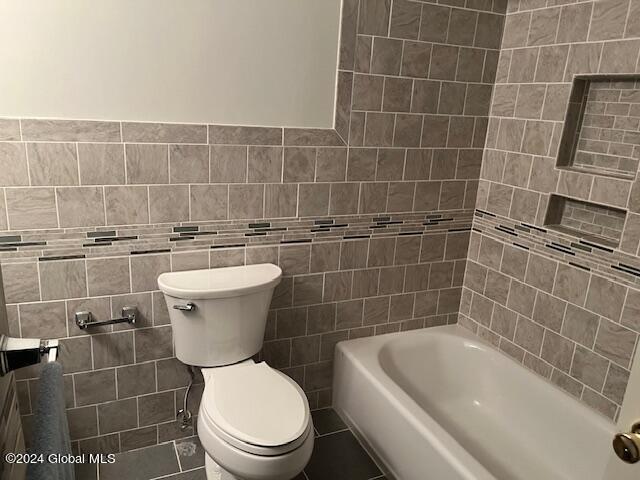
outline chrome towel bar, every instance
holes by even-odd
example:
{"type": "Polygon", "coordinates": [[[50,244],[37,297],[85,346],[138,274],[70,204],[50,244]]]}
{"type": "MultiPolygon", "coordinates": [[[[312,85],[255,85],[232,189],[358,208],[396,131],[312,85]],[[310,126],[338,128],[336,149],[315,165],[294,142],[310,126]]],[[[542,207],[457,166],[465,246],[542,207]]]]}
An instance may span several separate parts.
{"type": "Polygon", "coordinates": [[[85,329],[89,327],[94,327],[121,323],[125,323],[135,324],[137,313],[137,307],[129,306],[124,306],[121,311],[121,317],[108,320],[98,321],[94,321],[92,313],[89,311],[85,311],[75,312],[75,321],[77,326],[81,329],[85,329]]]}

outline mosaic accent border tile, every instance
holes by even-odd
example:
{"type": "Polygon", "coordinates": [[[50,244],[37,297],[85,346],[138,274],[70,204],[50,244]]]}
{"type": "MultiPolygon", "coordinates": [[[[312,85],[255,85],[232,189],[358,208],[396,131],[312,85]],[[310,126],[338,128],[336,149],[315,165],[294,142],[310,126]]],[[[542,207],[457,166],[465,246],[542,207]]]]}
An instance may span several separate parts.
{"type": "Polygon", "coordinates": [[[422,214],[376,215],[315,219],[269,220],[234,222],[212,222],[195,225],[169,224],[146,227],[134,226],[115,229],[48,233],[0,236],[0,263],[10,263],[35,257],[42,261],[99,257],[127,254],[134,255],[236,247],[358,239],[386,236],[405,236],[436,232],[452,232],[471,231],[472,211],[461,210],[422,214]]]}

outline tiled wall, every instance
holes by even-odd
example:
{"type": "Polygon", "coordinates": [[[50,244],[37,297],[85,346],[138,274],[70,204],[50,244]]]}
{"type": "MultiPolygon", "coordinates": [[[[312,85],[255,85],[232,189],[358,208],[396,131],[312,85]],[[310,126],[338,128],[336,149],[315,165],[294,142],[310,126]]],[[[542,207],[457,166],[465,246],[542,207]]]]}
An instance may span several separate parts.
{"type": "MultiPolygon", "coordinates": [[[[18,406],[17,392],[14,372],[0,378],[0,454],[4,460],[6,453],[23,453],[25,450],[24,438],[21,424],[20,413],[18,406]]],[[[26,469],[26,465],[17,463],[9,463],[3,460],[0,464],[0,479],[5,480],[20,479],[25,477],[26,469]]],[[[9,329],[2,291],[2,287],[0,284],[0,334],[9,335],[9,329]]]]}
{"type": "Polygon", "coordinates": [[[596,204],[592,204],[566,198],[562,202],[560,217],[558,224],[588,234],[603,237],[613,243],[619,242],[624,226],[626,216],[624,212],[616,209],[605,208],[596,204]]]}
{"type": "MultiPolygon", "coordinates": [[[[282,265],[285,274],[274,298],[262,357],[300,382],[309,397],[312,408],[330,404],[333,346],[338,340],[456,321],[501,33],[505,4],[497,0],[468,0],[449,5],[403,0],[344,0],[335,130],[315,130],[105,122],[0,120],[1,253],[12,332],[17,335],[62,338],[68,409],[73,439],[81,451],[121,451],[193,433],[180,431],[174,417],[185,391],[187,372],[173,357],[170,325],[155,279],[163,271],[269,261],[282,265]],[[88,308],[100,319],[116,314],[126,304],[137,305],[142,316],[136,327],[118,325],[95,332],[79,331],[73,323],[73,312],[88,308]]],[[[37,370],[21,371],[18,388],[25,427],[29,430],[37,370]]],[[[192,408],[196,410],[201,384],[194,396],[192,408]]]]}
{"type": "Polygon", "coordinates": [[[584,117],[579,135],[574,165],[613,174],[630,174],[634,176],[637,171],[640,154],[640,80],[625,80],[613,81],[602,80],[589,82],[589,87],[584,99],[585,103],[584,117]]]}
{"type": "MultiPolygon", "coordinates": [[[[640,330],[638,321],[640,213],[637,180],[620,179],[555,167],[573,75],[640,74],[640,3],[636,0],[607,0],[578,2],[558,2],[542,0],[509,0],[486,143],[476,213],[462,300],[460,321],[519,361],[609,417],[615,417],[621,404],[640,330]],[[543,225],[551,194],[621,209],[628,214],[619,247],[594,242],[543,225]]],[[[630,140],[637,161],[639,139],[636,135],[630,140]]]]}

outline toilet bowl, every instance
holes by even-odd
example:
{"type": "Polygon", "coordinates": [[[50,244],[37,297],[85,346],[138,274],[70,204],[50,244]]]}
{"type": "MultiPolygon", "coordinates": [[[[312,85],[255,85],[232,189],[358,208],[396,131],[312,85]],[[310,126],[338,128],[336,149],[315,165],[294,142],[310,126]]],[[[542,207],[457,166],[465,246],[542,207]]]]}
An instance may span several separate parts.
{"type": "Polygon", "coordinates": [[[176,357],[184,363],[201,367],[205,384],[198,417],[198,434],[206,455],[206,471],[208,480],[290,480],[303,470],[311,455],[314,441],[314,432],[307,399],[303,391],[292,379],[263,362],[256,363],[251,359],[262,347],[269,304],[282,273],[280,268],[271,264],[165,273],[159,276],[158,283],[167,303],[173,331],[176,357]]]}
{"type": "Polygon", "coordinates": [[[215,468],[219,466],[236,478],[250,480],[281,480],[293,478],[302,470],[310,458],[314,440],[313,429],[306,397],[300,388],[293,380],[262,362],[247,361],[232,366],[204,369],[205,386],[198,419],[198,434],[204,449],[211,458],[207,465],[208,475],[215,479],[215,468]]]}

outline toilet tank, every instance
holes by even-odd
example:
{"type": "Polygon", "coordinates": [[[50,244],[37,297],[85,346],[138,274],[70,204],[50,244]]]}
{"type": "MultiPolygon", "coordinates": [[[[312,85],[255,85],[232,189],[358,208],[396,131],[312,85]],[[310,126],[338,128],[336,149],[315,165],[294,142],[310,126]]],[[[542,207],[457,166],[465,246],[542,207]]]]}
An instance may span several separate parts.
{"type": "Polygon", "coordinates": [[[270,264],[253,265],[164,273],[158,277],[158,286],[163,293],[167,305],[172,326],[176,357],[185,364],[205,367],[222,366],[245,360],[260,351],[263,341],[268,311],[274,289],[280,282],[282,271],[278,266],[270,264]]]}

